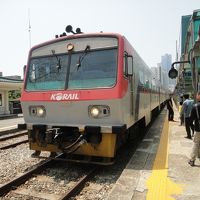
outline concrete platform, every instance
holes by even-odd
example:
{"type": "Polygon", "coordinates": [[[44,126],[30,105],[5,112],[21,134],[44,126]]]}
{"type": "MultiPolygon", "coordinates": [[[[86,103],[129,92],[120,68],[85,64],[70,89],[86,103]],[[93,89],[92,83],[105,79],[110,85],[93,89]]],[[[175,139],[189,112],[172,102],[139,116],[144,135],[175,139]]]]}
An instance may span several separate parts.
{"type": "Polygon", "coordinates": [[[196,159],[196,166],[192,167],[188,164],[190,153],[192,149],[193,141],[189,139],[184,138],[186,135],[185,127],[180,125],[178,110],[174,106],[175,118],[175,122],[168,122],[167,117],[167,110],[164,109],[151,127],[146,136],[131,159],[107,198],[109,200],[182,200],[200,200],[200,161],[196,159]]]}
{"type": "Polygon", "coordinates": [[[3,114],[5,115],[0,115],[0,120],[6,119],[17,118],[19,116],[16,114],[3,114]]]}
{"type": "Polygon", "coordinates": [[[2,114],[4,115],[0,115],[0,120],[9,119],[18,118],[19,117],[23,117],[23,114],[2,114]]]}
{"type": "Polygon", "coordinates": [[[18,129],[18,124],[22,124],[24,123],[24,119],[22,114],[19,114],[15,117],[11,117],[9,116],[8,118],[4,118],[4,115],[1,119],[0,117],[0,133],[4,132],[5,130],[6,132],[12,129],[18,129]]]}

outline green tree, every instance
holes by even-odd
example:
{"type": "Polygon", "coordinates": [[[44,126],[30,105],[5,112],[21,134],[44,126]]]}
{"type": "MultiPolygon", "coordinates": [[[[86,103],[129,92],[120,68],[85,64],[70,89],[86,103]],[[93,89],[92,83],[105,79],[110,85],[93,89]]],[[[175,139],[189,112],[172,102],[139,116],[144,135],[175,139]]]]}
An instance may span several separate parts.
{"type": "Polygon", "coordinates": [[[9,100],[13,100],[17,99],[21,97],[21,91],[19,90],[11,90],[11,92],[10,90],[8,94],[9,100]]]}

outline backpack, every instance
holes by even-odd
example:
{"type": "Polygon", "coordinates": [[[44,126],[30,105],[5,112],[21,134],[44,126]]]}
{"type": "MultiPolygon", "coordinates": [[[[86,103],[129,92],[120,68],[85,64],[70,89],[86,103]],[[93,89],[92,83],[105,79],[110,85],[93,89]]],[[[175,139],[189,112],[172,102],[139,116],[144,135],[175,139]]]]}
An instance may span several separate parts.
{"type": "Polygon", "coordinates": [[[197,107],[197,103],[195,106],[196,110],[197,118],[199,129],[200,127],[200,119],[199,112],[197,107]]]}

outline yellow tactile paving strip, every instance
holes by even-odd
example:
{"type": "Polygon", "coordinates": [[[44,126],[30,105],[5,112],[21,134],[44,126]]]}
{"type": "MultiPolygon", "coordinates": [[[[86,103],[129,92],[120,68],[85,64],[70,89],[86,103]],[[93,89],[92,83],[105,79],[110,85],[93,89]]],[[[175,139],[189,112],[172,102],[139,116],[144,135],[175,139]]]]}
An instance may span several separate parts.
{"type": "Polygon", "coordinates": [[[169,137],[169,123],[166,117],[161,136],[160,142],[156,156],[153,167],[152,173],[146,183],[147,185],[148,190],[146,198],[146,200],[175,200],[174,195],[180,195],[183,191],[183,185],[179,184],[177,184],[169,179],[168,176],[168,157],[169,137]]]}

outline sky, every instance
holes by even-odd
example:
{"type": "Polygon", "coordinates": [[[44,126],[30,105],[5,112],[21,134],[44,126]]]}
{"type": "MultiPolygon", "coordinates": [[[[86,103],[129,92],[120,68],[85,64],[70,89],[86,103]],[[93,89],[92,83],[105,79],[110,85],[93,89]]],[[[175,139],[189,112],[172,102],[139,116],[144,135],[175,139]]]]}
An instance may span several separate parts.
{"type": "Polygon", "coordinates": [[[23,77],[23,66],[27,64],[28,53],[30,48],[38,44],[55,38],[55,34],[60,34],[64,32],[67,25],[72,25],[75,31],[78,26],[84,33],[105,32],[114,32],[119,33],[125,36],[140,55],[149,67],[157,66],[157,63],[161,62],[161,56],[167,53],[172,55],[172,61],[175,61],[176,49],[176,41],[180,41],[181,16],[192,14],[193,10],[200,9],[200,0],[0,0],[0,72],[3,72],[3,76],[19,75],[23,77]]]}

